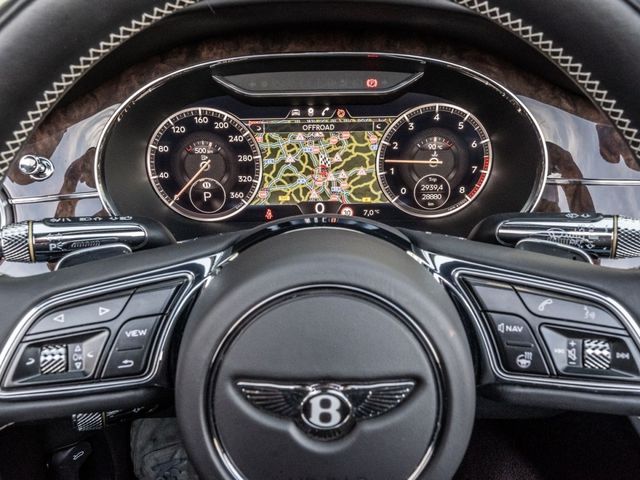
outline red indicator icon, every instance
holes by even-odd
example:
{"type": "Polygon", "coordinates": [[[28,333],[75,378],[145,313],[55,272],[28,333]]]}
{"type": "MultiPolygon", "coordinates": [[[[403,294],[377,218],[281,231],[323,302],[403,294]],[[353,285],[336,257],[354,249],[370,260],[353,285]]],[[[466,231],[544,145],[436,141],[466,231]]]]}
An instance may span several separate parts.
{"type": "Polygon", "coordinates": [[[274,213],[273,215],[272,209],[268,208],[266,211],[265,216],[265,220],[267,221],[271,221],[274,217],[274,213]]]}
{"type": "Polygon", "coordinates": [[[346,206],[340,210],[340,214],[346,216],[354,216],[354,212],[353,208],[346,206]]]}
{"type": "Polygon", "coordinates": [[[368,78],[366,81],[366,87],[372,89],[374,89],[378,87],[378,79],[376,78],[368,78]]]}

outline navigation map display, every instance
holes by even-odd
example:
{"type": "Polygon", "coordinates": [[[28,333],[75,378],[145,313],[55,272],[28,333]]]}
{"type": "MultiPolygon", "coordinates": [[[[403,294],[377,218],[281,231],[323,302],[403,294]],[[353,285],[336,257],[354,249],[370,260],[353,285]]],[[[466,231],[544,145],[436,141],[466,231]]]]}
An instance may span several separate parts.
{"type": "Polygon", "coordinates": [[[371,204],[388,203],[380,188],[376,173],[376,156],[383,133],[392,119],[387,117],[375,118],[352,118],[346,109],[324,109],[315,114],[314,108],[302,111],[295,109],[284,119],[243,120],[256,138],[262,157],[263,164],[262,183],[251,205],[271,206],[286,205],[298,205],[306,203],[371,204]]]}

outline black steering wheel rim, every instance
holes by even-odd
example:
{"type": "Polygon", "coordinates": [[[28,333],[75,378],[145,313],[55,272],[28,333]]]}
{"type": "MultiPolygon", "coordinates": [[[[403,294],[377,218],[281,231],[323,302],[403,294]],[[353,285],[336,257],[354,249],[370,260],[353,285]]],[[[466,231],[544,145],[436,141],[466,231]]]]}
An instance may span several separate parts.
{"type": "MultiPolygon", "coordinates": [[[[607,329],[621,341],[640,343],[640,326],[635,319],[640,311],[640,300],[635,293],[639,272],[620,271],[469,241],[464,239],[407,230],[398,233],[365,220],[344,219],[343,225],[335,217],[311,216],[284,222],[286,227],[270,231],[272,224],[253,231],[218,235],[102,261],[91,262],[23,280],[0,278],[0,301],[6,307],[0,333],[5,342],[0,354],[5,382],[0,390],[0,421],[12,421],[68,415],[85,409],[128,408],[156,401],[174,387],[179,416],[188,448],[202,474],[210,474],[212,462],[221,457],[212,453],[213,441],[207,426],[208,372],[218,341],[249,306],[263,299],[253,295],[258,280],[275,295],[288,286],[334,287],[339,284],[362,289],[390,300],[420,323],[436,346],[447,384],[443,437],[434,449],[434,460],[414,478],[447,478],[453,474],[468,442],[474,418],[473,399],[475,387],[482,385],[482,393],[499,401],[534,406],[632,414],[640,413],[640,387],[615,380],[589,382],[557,376],[502,375],[484,336],[480,336],[484,322],[466,286],[468,278],[488,278],[523,285],[598,298],[616,313],[625,331],[607,329]],[[160,346],[151,365],[165,369],[176,339],[183,338],[175,385],[153,371],[153,375],[124,382],[103,381],[48,390],[7,389],[7,362],[22,342],[34,341],[27,333],[44,311],[42,305],[70,298],[91,298],[96,289],[121,291],[127,286],[165,280],[171,275],[186,276],[192,279],[165,325],[160,346]],[[429,312],[443,308],[450,313],[438,317],[445,319],[435,334],[429,312]],[[189,315],[184,337],[175,332],[175,322],[183,312],[189,315]],[[478,374],[472,369],[468,343],[476,344],[475,355],[485,356],[484,360],[474,359],[478,374]],[[255,275],[252,269],[258,265],[255,252],[269,264],[255,275]],[[237,293],[228,300],[219,295],[228,289],[237,293]],[[186,308],[197,295],[202,295],[191,312],[186,308]],[[226,305],[236,309],[230,313],[217,309],[226,305]],[[369,270],[350,268],[365,262],[369,270]],[[280,272],[271,279],[268,275],[272,268],[280,272]],[[197,329],[204,323],[216,330],[197,329]],[[334,250],[326,248],[329,243],[339,247],[334,250]],[[228,275],[236,281],[225,283],[228,275]]],[[[398,370],[392,375],[328,373],[326,378],[320,370],[305,371],[290,378],[283,369],[275,373],[261,371],[256,380],[324,382],[335,379],[341,382],[404,380],[398,370]]],[[[252,368],[228,375],[225,390],[232,390],[236,381],[253,380],[252,368]]],[[[215,464],[219,478],[241,479],[223,464],[215,464]]],[[[287,434],[296,428],[292,422],[276,427],[287,434]]],[[[248,416],[259,424],[266,421],[257,411],[248,416]]],[[[268,350],[285,350],[272,343],[268,350]]],[[[327,346],[332,341],[319,339],[318,343],[327,346]]],[[[39,340],[49,343],[57,341],[52,337],[39,340]]],[[[395,415],[379,421],[397,421],[395,415]]],[[[241,412],[252,408],[244,402],[241,412]]],[[[261,356],[257,365],[268,364],[261,356]]],[[[347,443],[357,438],[347,434],[347,443]]],[[[636,347],[633,358],[640,358],[636,347]]],[[[313,442],[310,451],[318,450],[313,442]]]]}

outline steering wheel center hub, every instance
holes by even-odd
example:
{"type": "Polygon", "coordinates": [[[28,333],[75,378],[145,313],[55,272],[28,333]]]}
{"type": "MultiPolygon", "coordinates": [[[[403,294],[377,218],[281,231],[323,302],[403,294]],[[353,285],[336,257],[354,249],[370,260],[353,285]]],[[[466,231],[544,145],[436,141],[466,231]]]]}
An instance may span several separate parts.
{"type": "Polygon", "coordinates": [[[347,472],[349,478],[374,478],[384,472],[383,478],[408,478],[421,465],[435,440],[441,415],[441,374],[438,370],[436,355],[411,319],[389,304],[369,294],[338,286],[313,288],[283,294],[242,319],[235,332],[229,335],[214,359],[211,386],[211,427],[221,455],[225,455],[249,478],[275,478],[284,465],[292,478],[305,478],[312,472],[322,472],[327,476],[344,476],[347,472]],[[272,454],[272,448],[288,452],[287,459],[272,454]],[[331,451],[331,467],[325,464],[331,451]]]}
{"type": "MultiPolygon", "coordinates": [[[[451,322],[459,322],[445,292],[436,284],[432,298],[419,282],[432,282],[421,266],[397,247],[369,236],[330,229],[347,254],[352,234],[386,255],[390,263],[353,251],[354,261],[346,263],[325,252],[323,261],[311,258],[319,251],[309,242],[297,243],[307,237],[306,232],[296,232],[263,241],[244,252],[214,280],[192,312],[193,331],[186,330],[177,377],[178,413],[185,437],[192,437],[195,424],[209,447],[208,458],[228,476],[223,478],[246,479],[332,478],[391,479],[422,478],[448,429],[453,389],[443,369],[443,346],[449,339],[437,331],[451,322]],[[350,281],[344,278],[345,268],[356,274],[350,281]],[[280,265],[272,262],[282,253],[280,265]],[[402,277],[418,274],[420,280],[402,277]],[[398,279],[400,289],[390,288],[398,279]],[[398,269],[394,278],[388,268],[398,269]],[[245,267],[252,271],[251,277],[246,276],[245,267]],[[404,309],[403,301],[412,305],[404,309]]],[[[195,447],[206,458],[205,452],[187,439],[190,454],[195,447]]],[[[316,230],[312,237],[320,240],[327,234],[316,230]]]]}

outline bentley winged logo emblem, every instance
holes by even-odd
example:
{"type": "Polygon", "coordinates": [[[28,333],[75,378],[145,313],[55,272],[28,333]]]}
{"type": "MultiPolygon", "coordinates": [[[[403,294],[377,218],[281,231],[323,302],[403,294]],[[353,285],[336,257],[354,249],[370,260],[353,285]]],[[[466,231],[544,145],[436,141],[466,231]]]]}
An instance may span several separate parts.
{"type": "Polygon", "coordinates": [[[349,432],[357,422],[380,416],[394,409],[410,396],[415,387],[415,382],[409,380],[369,383],[353,383],[325,382],[309,384],[291,384],[250,381],[236,381],[238,389],[250,403],[259,409],[272,415],[293,420],[297,426],[311,436],[321,440],[335,440],[349,432]]]}

